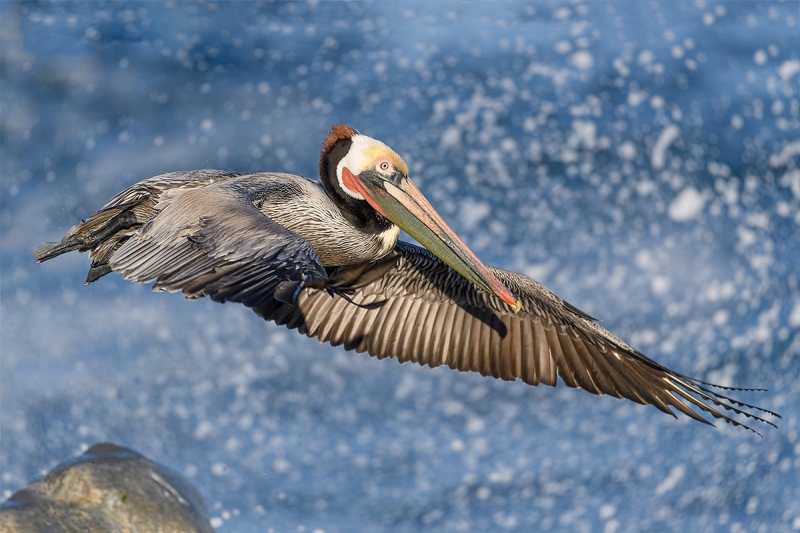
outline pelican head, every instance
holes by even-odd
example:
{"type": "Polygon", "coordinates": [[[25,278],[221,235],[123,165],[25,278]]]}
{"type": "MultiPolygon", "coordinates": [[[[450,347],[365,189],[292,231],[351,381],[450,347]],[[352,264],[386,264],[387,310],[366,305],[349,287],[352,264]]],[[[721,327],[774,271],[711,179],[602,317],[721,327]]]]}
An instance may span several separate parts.
{"type": "Polygon", "coordinates": [[[320,166],[321,179],[328,193],[353,223],[368,231],[385,231],[393,225],[400,227],[436,256],[480,289],[501,299],[516,313],[521,304],[449,227],[408,177],[408,167],[400,156],[382,142],[361,134],[346,125],[335,125],[323,144],[320,166]]]}

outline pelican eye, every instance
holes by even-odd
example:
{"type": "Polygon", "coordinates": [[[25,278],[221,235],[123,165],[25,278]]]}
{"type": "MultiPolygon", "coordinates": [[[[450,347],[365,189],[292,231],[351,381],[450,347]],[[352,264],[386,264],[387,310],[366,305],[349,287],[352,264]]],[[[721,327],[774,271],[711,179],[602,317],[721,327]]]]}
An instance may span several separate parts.
{"type": "Polygon", "coordinates": [[[394,168],[392,164],[389,160],[385,159],[378,159],[376,162],[376,170],[384,174],[391,174],[394,172],[394,168]]]}

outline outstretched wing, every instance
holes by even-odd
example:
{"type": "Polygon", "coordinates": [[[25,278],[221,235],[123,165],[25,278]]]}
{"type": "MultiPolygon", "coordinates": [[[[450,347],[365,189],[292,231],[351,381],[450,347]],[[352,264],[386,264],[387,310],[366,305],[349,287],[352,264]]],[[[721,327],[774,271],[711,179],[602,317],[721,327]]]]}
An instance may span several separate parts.
{"type": "Polygon", "coordinates": [[[515,315],[497,298],[480,291],[424,249],[404,243],[399,243],[391,255],[367,268],[331,271],[329,285],[342,281],[334,296],[319,290],[302,291],[296,307],[277,302],[257,311],[260,315],[320,340],[380,358],[395,357],[400,363],[410,361],[433,367],[444,365],[462,371],[471,371],[506,380],[520,379],[534,386],[541,383],[555,387],[558,374],[567,386],[583,388],[592,393],[630,399],[641,404],[651,404],[674,416],[671,406],[696,420],[707,422],[697,411],[703,411],[736,425],[741,424],[715,407],[770,423],[746,410],[764,410],[732,399],[712,391],[701,381],[676,373],[644,356],[596,324],[590,317],[563,301],[539,283],[523,275],[498,269],[491,270],[522,303],[522,310],[515,315]]]}
{"type": "Polygon", "coordinates": [[[208,295],[212,300],[238,302],[252,308],[259,308],[274,300],[294,302],[304,286],[324,284],[326,273],[310,243],[263,214],[253,203],[270,193],[268,182],[259,191],[252,183],[236,179],[236,175],[219,173],[217,185],[204,180],[174,180],[158,190],[147,180],[122,193],[95,216],[70,230],[61,243],[47,243],[38,249],[35,256],[42,261],[74,249],[89,250],[94,260],[87,283],[110,271],[122,273],[126,279],[141,283],[154,282],[154,290],[182,291],[190,299],[208,295]]]}
{"type": "Polygon", "coordinates": [[[46,242],[33,253],[39,263],[71,251],[90,252],[90,257],[93,261],[86,279],[86,285],[111,272],[109,261],[111,255],[146,223],[154,217],[177,196],[188,190],[204,187],[239,177],[240,174],[216,170],[194,170],[166,173],[141,181],[118,193],[96,214],[69,229],[60,242],[46,242]]]}
{"type": "Polygon", "coordinates": [[[154,290],[182,291],[187,297],[196,298],[208,295],[212,300],[238,302],[252,308],[258,308],[275,299],[291,303],[305,285],[322,283],[327,276],[310,243],[261,213],[243,191],[237,189],[234,182],[185,192],[144,226],[112,255],[109,262],[111,269],[124,275],[126,279],[142,283],[154,282],[154,290]]]}

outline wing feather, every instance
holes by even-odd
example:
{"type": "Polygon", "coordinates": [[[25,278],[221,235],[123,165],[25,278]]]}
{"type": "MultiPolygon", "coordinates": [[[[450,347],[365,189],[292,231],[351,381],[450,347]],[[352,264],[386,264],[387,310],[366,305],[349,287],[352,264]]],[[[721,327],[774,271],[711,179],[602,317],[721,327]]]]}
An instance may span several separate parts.
{"type": "Polygon", "coordinates": [[[591,376],[591,370],[592,362],[582,358],[571,337],[562,325],[558,334],[565,360],[573,375],[573,377],[578,386],[594,394],[603,394],[602,390],[598,388],[591,376]]]}
{"type": "Polygon", "coordinates": [[[531,350],[524,355],[529,362],[531,375],[524,381],[532,386],[536,386],[540,383],[551,386],[555,386],[557,381],[555,363],[550,350],[546,332],[540,316],[531,313],[528,319],[520,322],[524,326],[523,335],[528,341],[523,345],[527,347],[531,350]]]}
{"type": "Polygon", "coordinates": [[[329,320],[320,322],[315,336],[319,338],[321,342],[329,342],[330,338],[330,333],[333,327],[335,326],[338,309],[342,303],[342,300],[338,298],[328,297],[326,302],[322,309],[325,314],[329,317],[329,320]]]}
{"type": "Polygon", "coordinates": [[[424,327],[419,325],[424,323],[425,319],[424,312],[428,308],[421,308],[419,299],[407,299],[405,307],[405,317],[402,319],[404,328],[402,338],[397,340],[393,350],[396,354],[397,360],[402,364],[410,361],[409,354],[414,353],[417,345],[421,342],[420,336],[424,327]]]}
{"type": "Polygon", "coordinates": [[[337,315],[335,323],[331,330],[330,337],[330,341],[334,346],[338,346],[344,343],[346,339],[350,337],[350,332],[353,326],[353,316],[358,308],[355,306],[351,305],[346,300],[342,299],[340,305],[341,310],[337,315]]]}
{"type": "Polygon", "coordinates": [[[379,307],[373,317],[370,318],[370,330],[376,332],[375,335],[369,335],[366,340],[367,352],[377,351],[381,353],[381,359],[391,356],[387,349],[388,341],[385,329],[387,325],[386,320],[386,314],[391,312],[392,308],[398,302],[390,300],[379,307]]]}
{"type": "Polygon", "coordinates": [[[469,331],[466,331],[469,317],[466,313],[460,311],[461,310],[454,310],[451,329],[454,333],[451,337],[451,345],[446,356],[446,361],[442,361],[442,364],[445,364],[452,369],[459,369],[462,364],[463,356],[466,351],[466,342],[469,336],[469,331]]]}
{"type": "Polygon", "coordinates": [[[460,371],[476,371],[470,356],[475,352],[471,347],[476,346],[476,339],[480,332],[475,318],[468,313],[463,313],[460,332],[461,341],[459,350],[452,355],[450,368],[456,369],[460,371]]]}
{"type": "Polygon", "coordinates": [[[628,385],[621,369],[613,367],[607,360],[607,356],[602,351],[602,345],[597,345],[591,342],[586,338],[585,334],[579,333],[577,339],[573,341],[576,345],[579,345],[584,352],[583,360],[592,363],[594,370],[593,375],[599,384],[599,387],[603,394],[607,394],[619,398],[626,397],[638,403],[643,403],[633,389],[628,385]],[[620,391],[627,391],[624,394],[620,391]]]}
{"type": "Polygon", "coordinates": [[[397,349],[400,356],[398,360],[402,363],[410,360],[410,354],[423,351],[425,345],[426,333],[429,328],[428,320],[428,316],[433,306],[429,305],[420,298],[413,298],[415,314],[413,317],[414,325],[412,333],[404,348],[397,349]]]}
{"type": "Polygon", "coordinates": [[[481,310],[477,318],[481,321],[481,325],[479,328],[479,339],[477,345],[477,349],[474,353],[477,367],[482,376],[491,376],[491,355],[489,351],[491,342],[490,336],[494,333],[485,325],[485,313],[481,310]]]}
{"type": "Polygon", "coordinates": [[[518,322],[518,326],[520,346],[520,379],[533,386],[538,385],[539,381],[537,367],[536,340],[534,331],[535,317],[529,315],[529,320],[518,322]]]}

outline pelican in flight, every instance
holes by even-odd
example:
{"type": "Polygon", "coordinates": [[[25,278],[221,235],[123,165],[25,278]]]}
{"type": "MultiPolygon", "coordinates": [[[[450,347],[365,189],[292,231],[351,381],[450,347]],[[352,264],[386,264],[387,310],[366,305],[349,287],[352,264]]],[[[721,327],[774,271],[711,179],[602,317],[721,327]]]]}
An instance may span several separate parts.
{"type": "Polygon", "coordinates": [[[775,425],[752,411],[779,415],[720,394],[721,387],[675,372],[657,363],[599,326],[595,320],[525,275],[485,266],[446,224],[408,177],[408,168],[400,156],[383,143],[344,125],[335,125],[323,143],[319,169],[321,182],[283,173],[242,174],[213,170],[170,172],[142,181],[117,194],[96,214],[70,229],[60,243],[45,243],[34,252],[38,263],[74,250],[91,252],[87,284],[114,270],[133,282],[154,283],[153,290],[181,291],[190,300],[208,295],[213,301],[242,303],[261,317],[325,342],[382,359],[391,357],[433,367],[443,366],[502,379],[555,386],[559,375],[566,385],[654,406],[675,417],[671,407],[705,424],[701,412],[738,426],[735,414],[775,425]],[[398,241],[400,227],[425,248],[398,241]]]}

